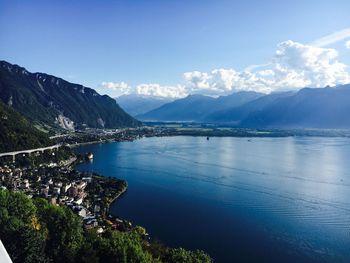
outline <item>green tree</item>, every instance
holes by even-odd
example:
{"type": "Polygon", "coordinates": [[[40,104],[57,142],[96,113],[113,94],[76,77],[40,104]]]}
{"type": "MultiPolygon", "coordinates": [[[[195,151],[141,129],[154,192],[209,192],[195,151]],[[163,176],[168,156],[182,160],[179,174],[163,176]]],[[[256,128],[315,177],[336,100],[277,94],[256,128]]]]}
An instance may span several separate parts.
{"type": "Polygon", "coordinates": [[[170,249],[168,250],[168,254],[165,261],[171,263],[211,263],[212,259],[206,254],[202,251],[198,250],[194,251],[188,251],[182,248],[179,248],[175,249],[170,249]]]}
{"type": "Polygon", "coordinates": [[[37,263],[42,263],[46,262],[45,249],[45,239],[42,233],[38,229],[34,228],[33,223],[35,216],[36,208],[28,197],[22,193],[1,190],[0,193],[0,238],[3,242],[13,262],[30,263],[39,262],[37,263]]]}
{"type": "Polygon", "coordinates": [[[80,248],[82,244],[83,238],[82,231],[82,223],[79,217],[74,214],[71,210],[66,207],[63,207],[48,205],[47,206],[43,200],[37,202],[40,220],[45,228],[47,229],[47,233],[46,254],[52,258],[54,262],[74,262],[75,257],[77,252],[80,248]]]}
{"type": "Polygon", "coordinates": [[[137,234],[133,233],[111,232],[105,237],[101,238],[97,240],[97,249],[100,262],[107,263],[135,263],[142,262],[142,263],[155,262],[152,258],[151,254],[144,250],[142,246],[142,242],[140,238],[137,234]]]}

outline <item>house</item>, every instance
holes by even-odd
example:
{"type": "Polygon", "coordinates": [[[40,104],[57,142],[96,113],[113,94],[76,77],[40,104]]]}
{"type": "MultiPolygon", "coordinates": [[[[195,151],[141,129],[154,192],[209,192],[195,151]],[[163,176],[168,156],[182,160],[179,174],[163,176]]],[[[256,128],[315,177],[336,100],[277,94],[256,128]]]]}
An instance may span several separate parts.
{"type": "Polygon", "coordinates": [[[85,181],[81,181],[76,183],[76,187],[79,189],[84,190],[87,185],[87,183],[85,181]]]}
{"type": "Polygon", "coordinates": [[[70,183],[68,184],[67,184],[63,186],[62,187],[62,192],[64,193],[68,192],[66,191],[73,185],[70,183]]]}
{"type": "Polygon", "coordinates": [[[28,189],[30,185],[29,182],[29,181],[30,180],[27,179],[23,180],[21,184],[21,188],[26,189],[28,189]]]}
{"type": "Polygon", "coordinates": [[[40,194],[46,197],[48,196],[49,190],[49,186],[47,185],[42,185],[41,189],[40,190],[40,194]]]}
{"type": "Polygon", "coordinates": [[[78,205],[82,204],[83,200],[83,198],[81,197],[79,197],[73,202],[78,205]]]}
{"type": "Polygon", "coordinates": [[[61,191],[61,188],[59,187],[54,187],[53,189],[53,193],[59,195],[61,191]]]}
{"type": "Polygon", "coordinates": [[[94,206],[94,213],[99,213],[101,210],[100,205],[96,204],[94,206]]]}
{"type": "Polygon", "coordinates": [[[78,191],[77,187],[72,186],[68,188],[67,192],[67,196],[75,198],[73,197],[76,197],[78,195],[78,191]]]}
{"type": "Polygon", "coordinates": [[[77,213],[78,215],[82,217],[86,217],[87,213],[87,211],[84,207],[80,206],[75,206],[73,209],[73,211],[77,213]]]}

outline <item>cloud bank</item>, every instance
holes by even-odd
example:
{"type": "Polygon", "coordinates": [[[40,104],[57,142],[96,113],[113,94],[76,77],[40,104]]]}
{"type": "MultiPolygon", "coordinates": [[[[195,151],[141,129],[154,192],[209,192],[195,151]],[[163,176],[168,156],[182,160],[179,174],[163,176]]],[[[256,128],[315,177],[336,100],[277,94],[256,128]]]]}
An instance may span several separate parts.
{"type": "Polygon", "coordinates": [[[186,92],[185,87],[180,85],[172,86],[163,86],[156,83],[152,84],[140,84],[135,87],[130,87],[127,83],[123,82],[102,82],[101,87],[108,91],[109,95],[110,94],[114,97],[118,97],[122,95],[136,94],[146,96],[162,97],[171,98],[179,98],[184,97],[188,95],[186,92]]]}
{"type": "MultiPolygon", "coordinates": [[[[215,69],[209,72],[193,71],[183,73],[183,84],[171,86],[163,86],[159,84],[142,84],[132,87],[125,83],[102,82],[102,87],[119,94],[136,94],[150,96],[177,98],[185,97],[189,94],[200,94],[212,96],[228,95],[236,91],[254,91],[268,93],[273,91],[299,89],[305,87],[317,87],[334,86],[340,84],[350,83],[350,75],[345,64],[338,61],[338,53],[335,49],[319,47],[331,41],[331,37],[318,40],[318,46],[306,45],[296,42],[290,40],[279,43],[275,53],[270,62],[265,64],[251,66],[242,71],[238,71],[234,69],[215,69]]],[[[336,32],[332,39],[338,39],[341,37],[336,32]]],[[[341,35],[348,34],[345,30],[341,35]]],[[[345,46],[350,46],[349,40],[345,46]]]]}

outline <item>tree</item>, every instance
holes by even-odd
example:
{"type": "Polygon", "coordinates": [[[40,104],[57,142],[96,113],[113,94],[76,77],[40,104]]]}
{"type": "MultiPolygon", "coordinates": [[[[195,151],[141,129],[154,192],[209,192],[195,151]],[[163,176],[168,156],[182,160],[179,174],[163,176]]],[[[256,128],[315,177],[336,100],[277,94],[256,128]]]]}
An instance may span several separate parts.
{"type": "Polygon", "coordinates": [[[179,249],[169,249],[168,254],[166,257],[165,261],[167,262],[176,263],[211,263],[212,259],[206,254],[202,251],[198,250],[194,251],[188,251],[182,248],[177,248],[179,249]]]}
{"type": "Polygon", "coordinates": [[[35,217],[36,208],[28,197],[22,193],[18,192],[2,191],[0,193],[0,237],[4,244],[13,262],[30,263],[39,262],[37,263],[42,263],[46,262],[46,257],[44,252],[45,248],[45,239],[41,232],[34,228],[32,224],[35,217]]]}
{"type": "Polygon", "coordinates": [[[51,256],[54,262],[74,262],[75,257],[77,252],[80,248],[82,244],[83,238],[82,231],[82,223],[80,218],[74,214],[71,210],[66,207],[63,207],[48,205],[47,206],[43,200],[37,202],[40,220],[44,226],[47,230],[46,254],[51,256]]]}
{"type": "Polygon", "coordinates": [[[99,238],[96,243],[98,254],[101,262],[108,263],[133,263],[144,262],[142,263],[154,262],[151,255],[143,249],[142,244],[140,238],[137,234],[133,233],[111,232],[107,233],[106,237],[99,238]]]}

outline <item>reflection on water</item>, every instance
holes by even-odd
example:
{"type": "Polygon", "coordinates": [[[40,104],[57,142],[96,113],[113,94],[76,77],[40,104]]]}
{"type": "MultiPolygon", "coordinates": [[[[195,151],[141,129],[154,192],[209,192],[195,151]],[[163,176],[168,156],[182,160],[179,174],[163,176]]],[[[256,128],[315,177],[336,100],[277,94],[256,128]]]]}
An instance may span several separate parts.
{"type": "Polygon", "coordinates": [[[323,262],[350,262],[350,165],[350,140],[345,138],[323,138],[301,137],[279,138],[211,138],[207,141],[205,137],[171,137],[167,138],[148,138],[133,142],[81,146],[77,151],[94,153],[94,163],[80,165],[79,170],[93,170],[100,173],[126,179],[129,183],[128,191],[112,208],[112,212],[146,227],[153,236],[172,246],[182,246],[193,249],[199,248],[209,252],[219,262],[245,261],[254,262],[323,262]]]}

